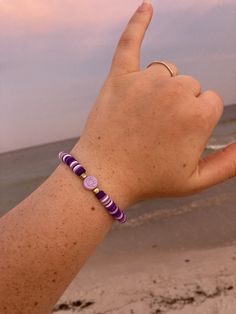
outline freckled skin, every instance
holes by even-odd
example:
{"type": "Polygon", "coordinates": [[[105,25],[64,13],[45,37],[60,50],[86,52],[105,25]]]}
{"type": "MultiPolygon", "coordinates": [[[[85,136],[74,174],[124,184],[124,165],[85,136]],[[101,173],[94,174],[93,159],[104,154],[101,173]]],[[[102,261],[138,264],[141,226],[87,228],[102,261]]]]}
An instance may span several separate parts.
{"type": "MultiPolygon", "coordinates": [[[[49,313],[67,287],[79,271],[84,262],[104,237],[112,225],[113,220],[96,199],[93,193],[81,188],[81,183],[76,176],[71,175],[65,165],[60,164],[49,178],[34,192],[22,202],[1,218],[0,223],[1,240],[0,245],[1,256],[0,265],[0,313],[9,314],[19,313],[19,308],[23,309],[21,313],[28,314],[49,313]],[[88,212],[88,207],[96,209],[92,213],[88,212]]],[[[113,193],[115,192],[106,185],[107,192],[113,193]]],[[[120,205],[127,207],[126,199],[120,205]]]]}
{"type": "MultiPolygon", "coordinates": [[[[154,65],[142,71],[140,69],[140,47],[146,30],[152,18],[152,5],[146,11],[137,10],[129,22],[118,44],[108,76],[96,100],[80,139],[71,152],[85,167],[93,175],[99,179],[99,186],[116,201],[120,208],[125,209],[140,200],[155,197],[188,195],[209,187],[236,175],[236,145],[232,144],[220,152],[209,156],[202,160],[200,159],[206,143],[222,113],[223,105],[221,98],[213,91],[201,92],[200,83],[192,77],[178,75],[177,67],[173,63],[168,63],[175,75],[173,78],[163,65],[154,65]]],[[[89,257],[111,228],[114,221],[92,193],[83,188],[81,182],[64,164],[60,164],[46,181],[24,200],[0,219],[0,313],[9,314],[48,314],[89,257]]]]}

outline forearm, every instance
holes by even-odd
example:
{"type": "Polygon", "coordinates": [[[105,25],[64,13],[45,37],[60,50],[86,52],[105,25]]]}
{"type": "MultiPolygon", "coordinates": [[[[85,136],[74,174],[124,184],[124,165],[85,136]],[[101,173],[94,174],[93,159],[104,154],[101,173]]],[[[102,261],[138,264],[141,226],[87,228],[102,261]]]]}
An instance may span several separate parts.
{"type": "MultiPolygon", "coordinates": [[[[0,263],[0,313],[49,313],[66,288],[71,282],[93,250],[102,240],[112,226],[113,219],[90,191],[85,191],[79,178],[74,175],[66,165],[60,164],[53,173],[40,187],[13,209],[0,219],[0,225],[1,240],[0,245],[1,258],[0,263]]],[[[126,203],[118,193],[114,195],[116,187],[112,186],[105,182],[105,176],[109,175],[106,171],[100,172],[96,166],[95,156],[89,162],[85,151],[80,151],[79,144],[76,149],[72,150],[74,156],[82,162],[86,160],[89,173],[98,177],[103,175],[100,181],[105,191],[113,197],[119,198],[118,202],[120,206],[126,207],[126,203]]]]}

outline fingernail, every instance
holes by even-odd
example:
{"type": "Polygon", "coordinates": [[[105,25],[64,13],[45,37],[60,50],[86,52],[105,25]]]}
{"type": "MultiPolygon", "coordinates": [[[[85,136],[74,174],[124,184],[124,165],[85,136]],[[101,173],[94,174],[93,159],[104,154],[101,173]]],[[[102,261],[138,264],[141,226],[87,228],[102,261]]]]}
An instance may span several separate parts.
{"type": "Polygon", "coordinates": [[[142,5],[138,8],[138,11],[142,12],[147,11],[149,10],[151,2],[151,0],[143,0],[143,1],[142,5]]]}

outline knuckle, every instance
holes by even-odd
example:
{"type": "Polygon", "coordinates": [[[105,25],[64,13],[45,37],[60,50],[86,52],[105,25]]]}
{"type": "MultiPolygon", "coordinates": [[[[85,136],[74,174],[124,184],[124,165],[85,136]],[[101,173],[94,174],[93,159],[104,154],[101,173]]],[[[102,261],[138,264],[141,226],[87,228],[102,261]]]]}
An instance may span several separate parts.
{"type": "Polygon", "coordinates": [[[201,85],[200,81],[195,78],[191,76],[186,76],[187,79],[200,90],[201,89],[201,85]]]}
{"type": "Polygon", "coordinates": [[[128,22],[127,27],[128,28],[141,27],[143,29],[145,26],[146,28],[146,18],[141,17],[137,15],[133,15],[128,22]]]}
{"type": "Polygon", "coordinates": [[[216,116],[218,118],[222,115],[224,108],[224,104],[223,100],[220,95],[217,92],[210,90],[206,92],[211,99],[212,99],[212,103],[211,110],[210,114],[216,116]]]}
{"type": "Polygon", "coordinates": [[[175,80],[179,82],[184,86],[186,85],[188,86],[193,85],[195,88],[200,89],[201,89],[201,85],[199,81],[193,77],[185,75],[179,75],[173,78],[173,80],[175,80]]]}
{"type": "Polygon", "coordinates": [[[112,59],[112,65],[110,73],[112,76],[112,70],[113,66],[119,67],[118,68],[123,66],[125,62],[125,58],[122,55],[118,54],[120,55],[115,54],[112,59]]]}
{"type": "Polygon", "coordinates": [[[144,25],[144,21],[136,18],[132,18],[128,23],[128,27],[132,27],[132,28],[137,26],[140,27],[140,25],[143,29],[144,25]]]}
{"type": "Polygon", "coordinates": [[[173,82],[171,90],[173,94],[174,93],[176,95],[181,95],[186,92],[186,88],[185,90],[184,85],[182,81],[178,80],[174,80],[171,82],[173,82]]]}
{"type": "Polygon", "coordinates": [[[136,42],[136,40],[135,39],[131,37],[126,35],[127,36],[122,36],[119,41],[119,46],[121,47],[125,47],[134,45],[136,42]]]}
{"type": "Polygon", "coordinates": [[[221,107],[223,107],[224,103],[223,100],[220,95],[216,92],[212,90],[209,90],[205,92],[209,95],[207,96],[213,99],[211,100],[216,104],[221,107]]]}
{"type": "Polygon", "coordinates": [[[179,75],[172,78],[173,82],[174,80],[179,82],[187,92],[188,92],[193,96],[199,96],[201,93],[201,86],[200,82],[196,79],[190,76],[180,75],[179,75]]]}

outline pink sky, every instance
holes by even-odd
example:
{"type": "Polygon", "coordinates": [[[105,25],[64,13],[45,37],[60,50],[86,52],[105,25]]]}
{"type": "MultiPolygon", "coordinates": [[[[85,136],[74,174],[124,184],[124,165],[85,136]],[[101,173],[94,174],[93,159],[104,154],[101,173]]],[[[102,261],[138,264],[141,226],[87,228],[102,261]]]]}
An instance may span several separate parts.
{"type": "MultiPolygon", "coordinates": [[[[139,5],[141,1],[136,1],[132,0],[128,1],[92,0],[88,1],[68,0],[53,1],[45,0],[36,1],[28,0],[12,0],[10,1],[0,0],[0,25],[2,26],[0,30],[1,34],[10,33],[14,35],[21,31],[22,27],[34,32],[48,32],[56,29],[84,27],[86,25],[89,27],[109,28],[109,25],[113,25],[123,20],[127,20],[133,12],[135,7],[139,5]]],[[[170,0],[155,1],[153,3],[157,11],[190,10],[198,10],[199,13],[208,10],[212,8],[234,3],[234,0],[180,0],[176,1],[170,0]]]]}
{"type": "MultiPolygon", "coordinates": [[[[76,0],[42,0],[38,1],[28,0],[0,0],[0,46],[1,54],[0,65],[2,78],[1,89],[1,101],[3,105],[1,111],[1,143],[0,152],[7,151],[76,136],[80,134],[92,104],[106,75],[117,41],[129,18],[141,1],[101,0],[80,1],[76,0]],[[62,132],[61,127],[62,119],[67,131],[62,132]]],[[[236,27],[235,15],[236,5],[235,0],[158,0],[153,2],[155,14],[144,41],[142,52],[142,65],[156,58],[171,59],[186,73],[197,76],[202,82],[204,87],[217,89],[224,98],[226,104],[236,103],[235,85],[236,81],[236,43],[234,31],[236,27]]]]}

